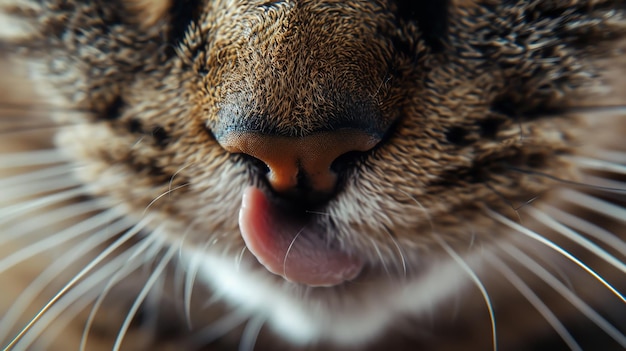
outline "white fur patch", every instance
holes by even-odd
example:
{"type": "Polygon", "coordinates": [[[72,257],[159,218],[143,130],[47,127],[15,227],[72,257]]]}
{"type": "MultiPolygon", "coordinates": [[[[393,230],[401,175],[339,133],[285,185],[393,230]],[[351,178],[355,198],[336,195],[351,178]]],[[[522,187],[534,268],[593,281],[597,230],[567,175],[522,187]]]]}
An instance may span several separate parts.
{"type": "MultiPolygon", "coordinates": [[[[302,345],[319,341],[330,341],[340,345],[358,345],[376,338],[397,320],[402,315],[409,313],[417,315],[433,310],[442,302],[460,292],[470,280],[465,272],[456,262],[449,260],[443,262],[420,277],[407,282],[397,282],[391,285],[388,279],[381,279],[380,284],[366,285],[372,290],[367,292],[358,301],[343,297],[341,305],[327,304],[319,300],[319,296],[304,301],[295,297],[283,286],[268,278],[268,272],[242,265],[238,268],[234,258],[209,255],[196,252],[188,256],[199,255],[193,259],[200,259],[199,277],[227,302],[252,316],[263,317],[275,332],[291,342],[302,345]]],[[[477,257],[467,257],[468,262],[476,261],[477,257]]]]}
{"type": "Polygon", "coordinates": [[[20,1],[10,0],[0,0],[0,38],[7,40],[14,40],[31,36],[35,33],[35,28],[21,18],[16,18],[9,14],[3,13],[9,8],[18,6],[21,8],[36,8],[36,5],[29,1],[25,0],[20,1]]]}
{"type": "Polygon", "coordinates": [[[23,21],[12,18],[8,15],[4,14],[0,12],[0,38],[11,40],[14,40],[27,37],[34,33],[34,29],[29,25],[23,21]]]}

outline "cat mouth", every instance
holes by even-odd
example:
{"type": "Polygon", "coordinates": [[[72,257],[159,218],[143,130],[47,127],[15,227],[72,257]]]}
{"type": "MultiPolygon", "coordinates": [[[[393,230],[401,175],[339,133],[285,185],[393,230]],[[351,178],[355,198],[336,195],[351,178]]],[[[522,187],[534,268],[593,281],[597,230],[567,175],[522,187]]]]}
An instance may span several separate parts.
{"type": "Polygon", "coordinates": [[[254,186],[250,186],[243,191],[242,203],[239,215],[239,225],[242,237],[248,249],[269,272],[280,276],[289,281],[310,286],[334,286],[356,278],[364,267],[364,263],[360,259],[337,248],[331,247],[325,237],[325,233],[319,233],[306,217],[291,213],[273,204],[262,190],[254,186]]]}

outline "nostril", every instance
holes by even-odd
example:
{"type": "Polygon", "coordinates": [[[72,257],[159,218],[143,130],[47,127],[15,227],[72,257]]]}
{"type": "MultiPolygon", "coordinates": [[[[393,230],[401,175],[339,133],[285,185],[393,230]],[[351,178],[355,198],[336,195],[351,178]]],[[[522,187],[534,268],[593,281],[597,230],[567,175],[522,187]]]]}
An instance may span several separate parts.
{"type": "Polygon", "coordinates": [[[305,189],[311,193],[332,193],[335,189],[337,182],[337,169],[346,166],[354,156],[356,152],[370,151],[381,139],[361,130],[349,129],[321,132],[301,137],[289,137],[263,134],[256,132],[247,132],[233,131],[222,134],[217,141],[229,152],[246,154],[263,162],[268,169],[267,178],[270,185],[277,193],[288,193],[305,189]]]}
{"type": "Polygon", "coordinates": [[[330,168],[338,174],[342,174],[346,173],[349,169],[353,169],[358,163],[366,154],[366,152],[360,151],[350,151],[343,154],[336,158],[331,164],[330,168]]]}
{"type": "Polygon", "coordinates": [[[254,165],[254,167],[258,170],[260,174],[265,175],[269,173],[271,171],[268,165],[263,161],[262,160],[250,155],[243,153],[239,153],[244,160],[248,163],[254,165]]]}

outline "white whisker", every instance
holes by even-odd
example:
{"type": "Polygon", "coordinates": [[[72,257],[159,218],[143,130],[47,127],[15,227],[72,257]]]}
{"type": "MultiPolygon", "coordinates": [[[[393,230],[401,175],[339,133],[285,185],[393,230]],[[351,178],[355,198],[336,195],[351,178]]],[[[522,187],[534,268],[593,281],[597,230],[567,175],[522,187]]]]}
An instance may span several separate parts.
{"type": "Polygon", "coordinates": [[[594,147],[586,147],[584,151],[587,155],[588,154],[592,155],[597,158],[620,164],[626,164],[626,152],[622,151],[615,150],[601,149],[594,147]]]}
{"type": "MultiPolygon", "coordinates": [[[[96,270],[73,288],[63,295],[52,308],[47,309],[45,313],[39,316],[35,320],[35,324],[30,326],[27,333],[23,335],[19,342],[15,347],[15,351],[20,350],[29,350],[29,346],[33,343],[38,336],[45,332],[53,335],[53,328],[62,328],[61,321],[68,322],[72,316],[84,309],[99,293],[99,285],[107,278],[126,265],[128,258],[128,253],[122,253],[96,270]],[[69,308],[73,309],[73,313],[65,313],[64,318],[57,318],[69,308]]],[[[13,349],[10,344],[7,349],[13,349]]]]}
{"type": "Polygon", "coordinates": [[[595,212],[609,216],[622,222],[626,221],[626,210],[622,207],[589,195],[569,189],[564,189],[559,192],[559,197],[595,212]]]}
{"type": "Polygon", "coordinates": [[[602,115],[613,116],[617,114],[622,114],[626,113],[626,105],[615,105],[613,106],[599,106],[577,107],[570,107],[571,110],[570,113],[581,114],[585,114],[590,117],[596,118],[602,115]]]}
{"type": "Polygon", "coordinates": [[[132,150],[139,148],[139,147],[145,138],[147,136],[140,136],[131,147],[132,150]]]}
{"type": "Polygon", "coordinates": [[[246,326],[242,335],[238,350],[239,351],[253,351],[257,339],[262,327],[265,322],[265,317],[261,316],[258,316],[251,319],[246,326]]]}
{"type": "Polygon", "coordinates": [[[193,289],[193,284],[194,286],[196,276],[202,261],[202,251],[198,251],[193,253],[189,264],[189,268],[185,274],[185,279],[183,288],[184,294],[183,300],[184,310],[184,314],[187,326],[190,330],[193,329],[193,325],[191,315],[191,304],[193,289]]]}
{"type": "Polygon", "coordinates": [[[6,223],[6,221],[11,220],[13,216],[20,214],[24,214],[30,211],[46,207],[81,196],[87,195],[87,190],[83,187],[78,187],[49,195],[43,196],[36,199],[20,202],[14,205],[2,208],[0,214],[0,224],[6,223]]]}
{"type": "Polygon", "coordinates": [[[176,176],[185,169],[194,164],[192,163],[190,163],[180,168],[171,176],[168,186],[168,194],[172,195],[171,194],[173,190],[172,188],[173,182],[176,176]]]}
{"type": "Polygon", "coordinates": [[[190,183],[186,183],[181,185],[180,185],[172,189],[170,189],[153,199],[146,207],[143,212],[143,215],[147,214],[146,213],[153,204],[163,197],[177,190],[190,185],[190,183]]]}
{"type": "Polygon", "coordinates": [[[571,160],[579,166],[584,168],[591,169],[599,171],[605,171],[620,174],[626,174],[626,165],[621,164],[594,158],[579,156],[567,156],[566,158],[571,160]]]}
{"type": "MultiPolygon", "coordinates": [[[[164,293],[164,288],[166,281],[167,273],[157,278],[151,288],[149,289],[144,302],[139,305],[141,309],[141,315],[140,324],[143,332],[149,332],[154,339],[159,327],[159,314],[161,313],[161,309],[164,293]]],[[[131,322],[136,318],[134,316],[131,320],[131,322]]],[[[168,265],[171,261],[171,257],[168,263],[168,265]]]]}
{"type": "Polygon", "coordinates": [[[114,232],[103,232],[102,235],[95,235],[89,236],[75,246],[66,254],[61,256],[56,260],[32,281],[23,291],[12,304],[10,308],[5,313],[3,317],[0,321],[0,340],[5,340],[9,329],[28,307],[40,292],[60,275],[59,274],[80,259],[89,253],[89,251],[102,244],[117,234],[114,232]]]}
{"type": "Polygon", "coordinates": [[[608,245],[624,255],[626,255],[626,243],[617,236],[605,229],[578,216],[573,215],[554,207],[546,205],[543,205],[546,211],[548,211],[555,219],[568,226],[574,228],[584,231],[588,235],[608,245]]]}
{"type": "Polygon", "coordinates": [[[616,296],[626,303],[626,299],[621,293],[602,277],[593,270],[587,265],[571,254],[553,242],[535,232],[512,221],[498,213],[490,209],[485,210],[495,219],[501,223],[522,234],[541,243],[554,250],[577,265],[591,275],[608,289],[616,296]]]}
{"type": "Polygon", "coordinates": [[[55,234],[42,239],[31,244],[20,248],[19,250],[5,257],[0,260],[0,272],[3,272],[11,267],[40,253],[51,249],[80,236],[86,236],[101,227],[106,226],[99,234],[104,234],[108,232],[118,232],[128,227],[127,223],[120,219],[116,208],[114,208],[95,215],[55,234]]]}
{"type": "MultiPolygon", "coordinates": [[[[156,235],[150,235],[144,239],[141,243],[136,244],[137,247],[128,249],[130,256],[127,260],[127,264],[110,277],[104,287],[100,291],[91,309],[84,326],[79,349],[81,351],[85,351],[89,332],[95,319],[96,314],[101,305],[111,289],[120,281],[136,270],[144,264],[143,258],[139,259],[139,256],[144,254],[149,246],[152,245],[158,246],[156,243],[158,239],[156,235]]],[[[131,228],[132,230],[136,228],[131,228]]]]}
{"type": "Polygon", "coordinates": [[[493,346],[493,350],[496,351],[498,347],[496,323],[495,315],[492,303],[489,295],[484,285],[471,267],[438,235],[433,237],[446,252],[468,275],[482,294],[484,300],[490,316],[493,346]]]}
{"type": "Polygon", "coordinates": [[[177,245],[171,245],[152,272],[150,276],[136,298],[121,326],[118,332],[112,351],[119,351],[124,338],[130,326],[130,324],[135,316],[139,308],[154,285],[158,279],[160,279],[163,272],[167,265],[178,250],[177,245]]]}
{"type": "Polygon", "coordinates": [[[33,234],[40,234],[41,230],[61,223],[69,219],[79,217],[88,213],[104,210],[106,206],[97,200],[88,201],[75,203],[51,210],[37,216],[37,221],[33,221],[17,220],[22,216],[15,216],[14,221],[16,223],[11,223],[10,228],[7,233],[0,236],[0,245],[14,239],[18,239],[22,240],[27,237],[33,234]]]}
{"type": "Polygon", "coordinates": [[[174,262],[173,267],[173,280],[171,284],[173,287],[173,295],[172,300],[176,306],[176,312],[182,311],[181,316],[185,318],[184,311],[184,306],[185,282],[187,278],[187,272],[188,266],[179,263],[181,262],[180,258],[181,256],[182,244],[179,248],[178,259],[172,261],[174,262]],[[181,305],[182,309],[178,310],[181,305]]]}
{"type": "Polygon", "coordinates": [[[398,189],[398,190],[412,200],[425,215],[427,220],[428,221],[431,228],[431,233],[434,234],[435,230],[435,228],[433,220],[431,215],[424,205],[419,201],[418,201],[416,197],[400,189],[398,189]]]}
{"type": "Polygon", "coordinates": [[[87,274],[91,272],[99,263],[137,234],[145,225],[147,223],[152,220],[152,217],[146,217],[137,225],[132,228],[101,252],[75,275],[71,280],[50,299],[21,331],[13,339],[7,346],[7,349],[11,349],[30,329],[35,322],[43,315],[69,290],[80,280],[87,274]]]}
{"type": "Polygon", "coordinates": [[[62,153],[57,149],[51,149],[47,150],[27,151],[26,152],[8,153],[0,155],[0,169],[5,169],[21,167],[36,166],[61,163],[69,161],[68,157],[62,153]]]}
{"type": "Polygon", "coordinates": [[[236,266],[236,270],[239,271],[240,269],[243,258],[244,255],[247,249],[247,246],[243,246],[242,250],[240,252],[237,256],[235,264],[236,266]]]}
{"type": "Polygon", "coordinates": [[[283,275],[286,279],[287,277],[287,271],[286,273],[287,267],[287,259],[290,252],[295,242],[301,234],[303,232],[304,228],[301,228],[291,241],[285,254],[283,261],[283,275]]]}
{"type": "Polygon", "coordinates": [[[524,297],[542,316],[550,325],[568,346],[571,350],[578,351],[582,351],[581,347],[561,322],[558,318],[530,287],[503,261],[492,254],[486,252],[484,255],[485,260],[490,261],[491,266],[498,270],[524,297]]]}
{"type": "Polygon", "coordinates": [[[394,236],[391,233],[387,227],[385,227],[385,231],[394,245],[398,253],[401,260],[402,268],[403,272],[403,276],[406,280],[407,274],[407,267],[406,258],[398,242],[394,236]]]}
{"type": "Polygon", "coordinates": [[[626,273],[626,264],[620,261],[603,249],[577,232],[569,228],[542,212],[529,206],[526,211],[532,216],[540,222],[544,224],[593,253],[608,263],[625,273],[626,273]]]}
{"type": "Polygon", "coordinates": [[[26,184],[30,187],[31,183],[37,181],[41,181],[46,179],[55,177],[60,176],[66,176],[72,172],[73,168],[68,165],[62,165],[60,166],[43,168],[35,171],[26,173],[22,173],[9,177],[4,178],[0,178],[0,187],[3,188],[26,184]]]}
{"type": "Polygon", "coordinates": [[[28,198],[34,196],[41,196],[53,192],[57,192],[71,188],[78,187],[82,185],[79,181],[70,177],[60,176],[55,178],[49,179],[44,182],[34,182],[29,184],[28,187],[16,187],[4,188],[2,201],[6,203],[11,203],[16,202],[20,199],[28,198]]]}
{"type": "Polygon", "coordinates": [[[531,176],[536,176],[541,177],[552,180],[565,185],[568,185],[575,188],[581,188],[607,192],[614,193],[626,193],[626,189],[614,188],[605,188],[601,186],[579,181],[571,180],[558,177],[558,176],[543,172],[529,169],[513,167],[514,166],[506,166],[507,169],[513,171],[517,172],[531,176]]]}
{"type": "Polygon", "coordinates": [[[184,250],[186,241],[189,235],[192,231],[191,230],[195,225],[194,221],[190,221],[180,239],[179,251],[178,252],[177,264],[175,268],[174,281],[174,301],[178,301],[182,302],[183,312],[183,317],[185,318],[187,325],[190,330],[192,329],[190,311],[186,309],[187,304],[186,299],[188,295],[190,301],[192,292],[186,290],[187,287],[192,288],[194,278],[188,276],[189,269],[193,270],[194,258],[196,257],[195,253],[191,253],[191,258],[188,266],[179,262],[187,262],[185,258],[187,252],[184,250]]]}
{"type": "Polygon", "coordinates": [[[212,323],[198,332],[192,343],[200,348],[203,345],[205,345],[214,341],[226,334],[244,322],[248,318],[247,314],[237,311],[239,312],[233,312],[212,323]]]}
{"type": "MultiPolygon", "coordinates": [[[[190,330],[192,329],[191,316],[191,300],[193,288],[194,283],[201,265],[203,258],[202,258],[206,253],[206,251],[210,245],[210,242],[206,242],[200,250],[193,251],[190,266],[186,276],[184,291],[185,293],[184,300],[185,318],[187,323],[190,330]]],[[[217,297],[216,293],[213,297],[217,297]]]]}
{"type": "Polygon", "coordinates": [[[369,239],[372,244],[372,246],[375,250],[380,261],[382,265],[384,270],[389,278],[391,275],[386,263],[386,261],[380,250],[380,249],[374,240],[370,237],[369,239]]]}
{"type": "Polygon", "coordinates": [[[606,178],[602,177],[596,177],[585,173],[584,178],[586,182],[594,187],[601,187],[603,192],[614,193],[619,194],[619,196],[623,197],[623,195],[626,190],[626,182],[619,181],[606,178]]]}
{"type": "Polygon", "coordinates": [[[520,250],[510,243],[501,243],[500,247],[508,254],[527,268],[566,299],[590,320],[623,347],[626,348],[626,336],[611,324],[603,317],[587,304],[579,297],[575,294],[549,272],[520,250]]]}

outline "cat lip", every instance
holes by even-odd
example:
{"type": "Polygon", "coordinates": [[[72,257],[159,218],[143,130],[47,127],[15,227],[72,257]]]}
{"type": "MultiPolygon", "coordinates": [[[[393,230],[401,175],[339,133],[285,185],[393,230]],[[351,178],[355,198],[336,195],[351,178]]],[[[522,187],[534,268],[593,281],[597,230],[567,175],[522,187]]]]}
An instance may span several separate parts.
{"type": "Polygon", "coordinates": [[[323,234],[318,232],[306,220],[288,214],[271,203],[265,193],[257,187],[251,186],[244,190],[241,209],[239,215],[239,225],[241,234],[248,249],[269,272],[280,276],[289,281],[310,286],[334,286],[357,277],[365,265],[360,259],[345,252],[328,246],[323,234]]]}

